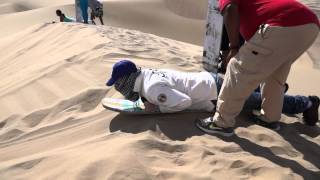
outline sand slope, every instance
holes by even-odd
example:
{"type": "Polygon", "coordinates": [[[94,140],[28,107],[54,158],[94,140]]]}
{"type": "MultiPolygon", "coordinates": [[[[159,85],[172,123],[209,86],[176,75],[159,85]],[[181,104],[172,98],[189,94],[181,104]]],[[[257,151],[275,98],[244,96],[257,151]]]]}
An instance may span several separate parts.
{"type": "MultiPolygon", "coordinates": [[[[202,44],[205,10],[203,6],[207,1],[177,0],[109,0],[104,2],[106,24],[112,26],[97,26],[67,23],[45,23],[57,20],[54,14],[55,9],[60,8],[71,14],[73,13],[73,0],[0,0],[0,75],[1,79],[0,84],[0,179],[40,179],[192,179],[320,179],[320,131],[319,124],[315,127],[307,127],[303,125],[300,114],[294,117],[283,116],[281,120],[282,131],[276,132],[252,124],[245,113],[239,115],[236,136],[229,138],[204,134],[194,126],[194,120],[199,117],[205,117],[209,114],[188,114],[153,116],[124,116],[104,109],[100,104],[101,99],[106,96],[120,97],[115,90],[104,85],[114,62],[124,58],[131,59],[142,67],[178,69],[184,71],[201,71],[202,47],[177,41],[179,40],[196,44],[202,44]]],[[[305,53],[294,65],[288,80],[290,87],[289,92],[293,94],[314,94],[320,96],[320,72],[305,53]]]]}
{"type": "MultiPolygon", "coordinates": [[[[241,121],[236,131],[237,137],[225,138],[205,135],[193,126],[194,118],[207,116],[204,114],[182,115],[144,116],[133,117],[120,115],[103,109],[99,103],[104,96],[116,96],[114,90],[105,87],[104,82],[113,63],[120,58],[129,58],[144,67],[167,67],[188,71],[201,70],[201,47],[135,31],[111,27],[87,26],[80,24],[69,24],[59,23],[37,25],[5,40],[0,52],[1,81],[0,156],[0,177],[7,179],[203,179],[220,179],[224,178],[241,179],[254,178],[263,179],[269,177],[276,179],[312,179],[320,175],[319,170],[320,165],[319,156],[320,132],[319,127],[311,128],[303,126],[298,118],[283,117],[283,130],[278,133],[252,124],[248,120],[241,121]]],[[[246,119],[245,114],[239,119],[246,119]]]]}
{"type": "MultiPolygon", "coordinates": [[[[106,25],[137,30],[178,40],[195,44],[202,45],[204,34],[205,23],[204,19],[206,15],[206,0],[197,0],[197,3],[191,3],[181,6],[181,1],[177,0],[166,1],[164,0],[108,0],[103,1],[104,7],[104,21],[106,25]],[[196,7],[202,7],[199,9],[196,7]]],[[[30,1],[26,0],[2,0],[0,3],[0,17],[1,31],[0,38],[13,34],[33,25],[40,23],[47,22],[58,21],[58,17],[54,14],[56,9],[61,9],[67,15],[74,17],[74,6],[70,4],[75,2],[72,0],[48,1],[34,0],[30,1]],[[5,14],[1,15],[1,13],[6,13],[6,8],[1,8],[1,5],[11,4],[12,6],[25,5],[29,4],[29,9],[35,8],[30,11],[23,11],[16,13],[5,14]]]]}
{"type": "MultiPolygon", "coordinates": [[[[201,48],[196,46],[188,45],[178,42],[171,47],[170,42],[162,40],[159,40],[150,34],[146,40],[143,33],[126,30],[122,30],[110,27],[106,29],[103,27],[86,26],[81,24],[62,24],[46,24],[38,25],[22,33],[10,38],[3,40],[8,42],[8,44],[4,44],[0,53],[1,57],[0,64],[2,79],[0,89],[0,103],[5,109],[0,110],[3,113],[11,114],[15,112],[27,112],[31,110],[51,104],[58,99],[72,95],[76,92],[84,88],[100,85],[104,85],[104,82],[108,75],[111,65],[120,58],[138,58],[142,61],[148,61],[158,64],[176,64],[173,66],[183,66],[185,70],[192,70],[199,69],[201,58],[201,48]],[[158,63],[156,57],[164,57],[158,63]],[[11,107],[9,103],[13,103],[11,107]],[[191,54],[196,51],[197,53],[191,54]]],[[[141,63],[146,66],[152,63],[141,63]]]]}

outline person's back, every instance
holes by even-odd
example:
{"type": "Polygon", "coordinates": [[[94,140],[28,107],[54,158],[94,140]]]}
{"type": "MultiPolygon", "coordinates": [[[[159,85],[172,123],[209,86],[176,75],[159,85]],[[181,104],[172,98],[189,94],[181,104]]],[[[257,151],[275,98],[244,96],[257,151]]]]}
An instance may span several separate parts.
{"type": "MultiPolygon", "coordinates": [[[[140,76],[136,79],[136,85],[139,89],[141,96],[145,97],[149,102],[156,104],[162,94],[165,99],[177,103],[181,100],[178,99],[190,99],[191,103],[192,103],[190,109],[198,109],[193,107],[194,105],[205,102],[206,103],[212,100],[216,100],[217,96],[217,88],[213,76],[208,72],[193,73],[183,72],[176,71],[163,69],[159,70],[147,69],[143,69],[140,76]],[[176,91],[177,94],[166,91],[176,91]],[[181,97],[178,97],[180,93],[181,97]]],[[[198,105],[199,107],[202,105],[198,105]]]]}
{"type": "Polygon", "coordinates": [[[63,22],[75,22],[75,20],[71,17],[64,15],[63,22]]]}
{"type": "Polygon", "coordinates": [[[268,24],[274,26],[288,27],[293,26],[302,25],[310,23],[317,23],[320,27],[319,21],[316,15],[305,6],[299,2],[295,0],[220,0],[220,10],[224,9],[227,3],[231,1],[238,5],[239,10],[240,22],[240,30],[245,39],[248,40],[251,38],[261,24],[268,24]]]}

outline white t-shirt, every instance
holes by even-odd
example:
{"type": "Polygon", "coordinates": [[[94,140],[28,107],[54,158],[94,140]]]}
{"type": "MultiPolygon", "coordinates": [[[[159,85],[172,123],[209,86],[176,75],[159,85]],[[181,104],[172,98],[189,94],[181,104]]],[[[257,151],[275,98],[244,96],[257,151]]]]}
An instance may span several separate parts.
{"type": "Polygon", "coordinates": [[[209,112],[213,111],[215,107],[211,101],[217,99],[217,89],[215,81],[212,74],[208,72],[190,73],[186,72],[182,72],[164,69],[154,70],[156,69],[143,69],[140,74],[137,78],[135,84],[134,91],[137,92],[151,103],[159,106],[161,112],[174,112],[181,111],[186,109],[195,110],[204,110],[209,112]]]}

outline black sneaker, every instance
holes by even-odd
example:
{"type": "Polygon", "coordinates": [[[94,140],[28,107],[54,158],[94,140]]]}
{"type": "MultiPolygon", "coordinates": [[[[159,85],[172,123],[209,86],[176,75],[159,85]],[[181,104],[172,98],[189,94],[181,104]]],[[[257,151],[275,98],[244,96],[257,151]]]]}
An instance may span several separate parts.
{"type": "Polygon", "coordinates": [[[208,117],[210,118],[200,119],[196,120],[195,123],[198,128],[203,131],[210,134],[219,134],[228,137],[232,136],[234,133],[233,128],[222,128],[217,126],[213,121],[212,117],[208,117]]]}
{"type": "Polygon", "coordinates": [[[310,126],[315,126],[319,119],[318,109],[319,107],[320,101],[319,97],[315,96],[309,96],[310,101],[312,102],[312,106],[305,111],[303,113],[303,119],[305,123],[306,124],[310,126]]]}
{"type": "Polygon", "coordinates": [[[264,115],[261,114],[260,111],[254,110],[253,113],[252,121],[256,124],[273,130],[278,131],[280,130],[280,123],[278,122],[267,122],[267,121],[264,115]]]}

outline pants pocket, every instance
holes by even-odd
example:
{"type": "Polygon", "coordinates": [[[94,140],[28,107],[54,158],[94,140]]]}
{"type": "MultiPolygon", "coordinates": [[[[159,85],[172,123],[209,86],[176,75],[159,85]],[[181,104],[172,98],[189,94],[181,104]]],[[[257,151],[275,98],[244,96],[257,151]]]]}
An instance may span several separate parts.
{"type": "Polygon", "coordinates": [[[247,42],[244,47],[243,49],[245,54],[250,54],[255,55],[252,57],[257,56],[267,56],[271,54],[272,52],[272,50],[260,46],[252,43],[251,42],[247,42]]]}
{"type": "Polygon", "coordinates": [[[239,55],[239,59],[241,66],[242,69],[247,71],[251,73],[256,73],[260,72],[264,65],[271,55],[273,53],[272,50],[263,47],[249,42],[246,42],[244,46],[240,49],[239,55]]]}

